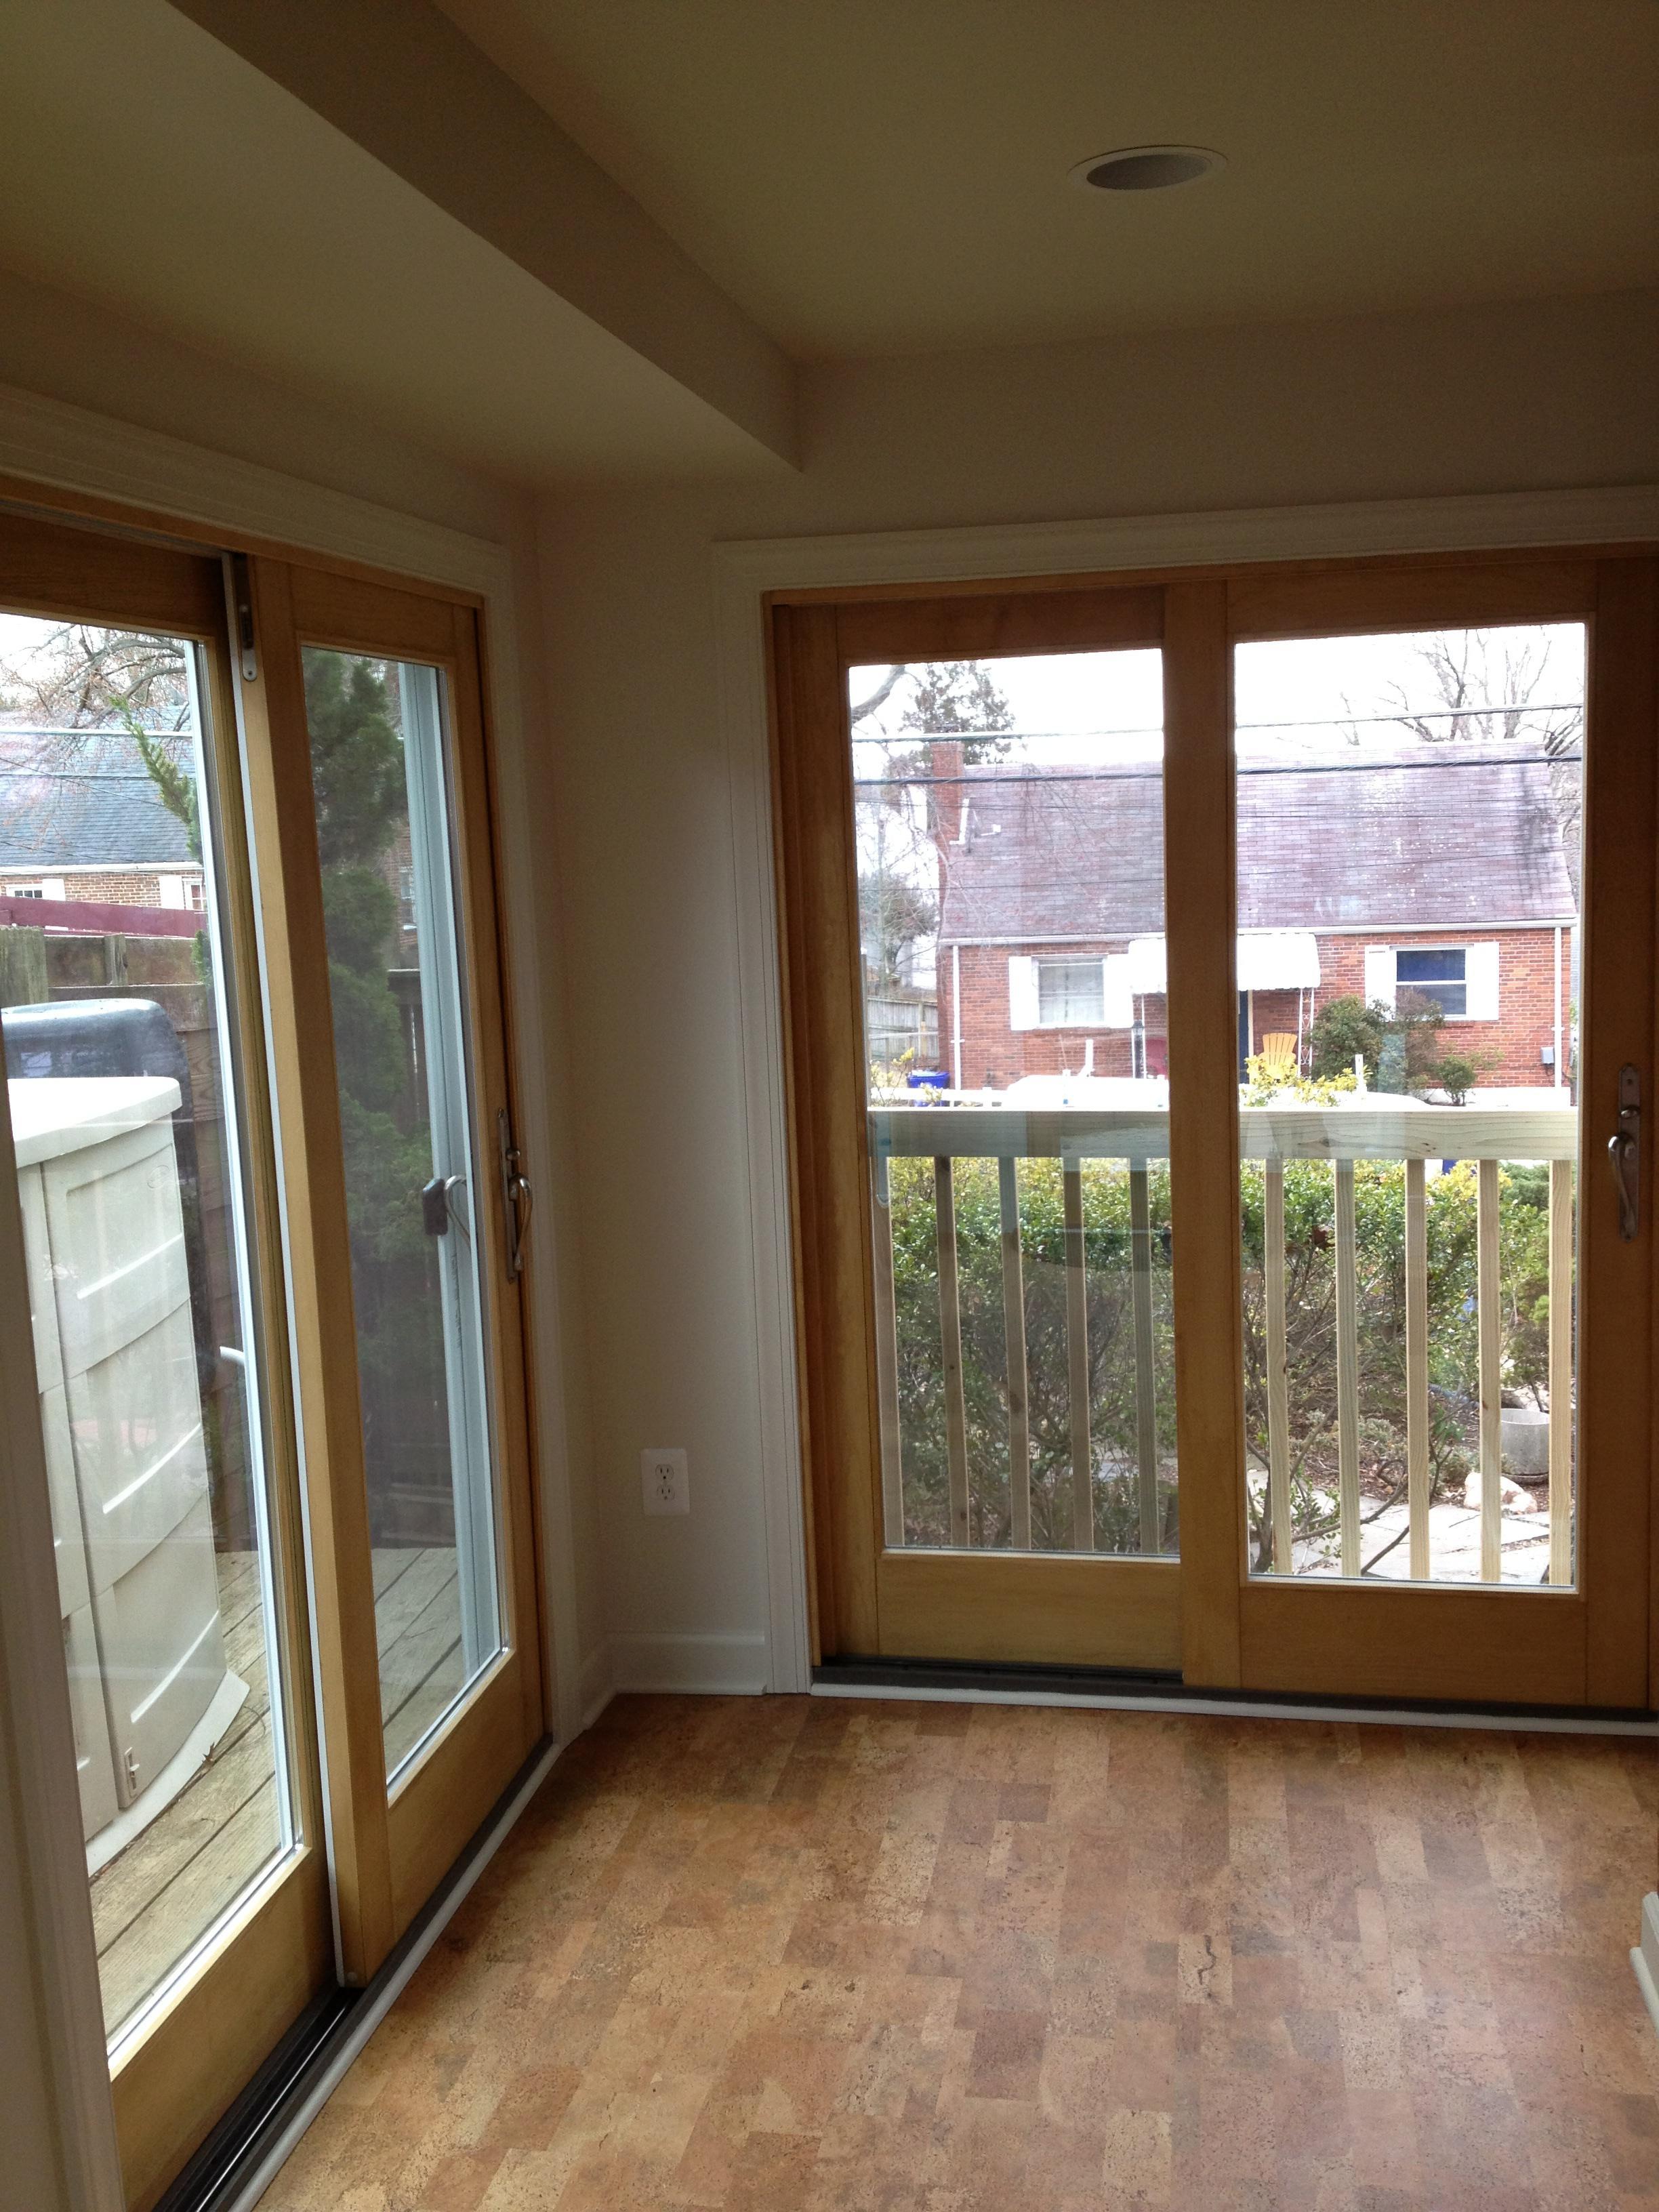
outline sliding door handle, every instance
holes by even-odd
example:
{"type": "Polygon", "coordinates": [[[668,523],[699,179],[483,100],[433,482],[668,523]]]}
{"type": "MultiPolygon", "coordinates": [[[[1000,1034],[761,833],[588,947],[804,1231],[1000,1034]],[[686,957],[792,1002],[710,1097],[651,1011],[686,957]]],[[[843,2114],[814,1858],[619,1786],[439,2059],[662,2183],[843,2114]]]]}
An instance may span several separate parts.
{"type": "Polygon", "coordinates": [[[1638,1072],[1632,1064],[1621,1068],[1620,1079],[1618,1125],[1607,1146],[1610,1166],[1619,1194],[1621,1239],[1632,1242],[1638,1233],[1640,1186],[1640,1089],[1638,1072]]]}

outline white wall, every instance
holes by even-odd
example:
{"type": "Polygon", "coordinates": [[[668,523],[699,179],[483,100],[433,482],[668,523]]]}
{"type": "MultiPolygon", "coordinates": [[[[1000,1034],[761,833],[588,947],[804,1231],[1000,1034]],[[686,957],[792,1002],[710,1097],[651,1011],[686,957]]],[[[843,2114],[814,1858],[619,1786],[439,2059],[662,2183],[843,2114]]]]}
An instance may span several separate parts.
{"type": "Polygon", "coordinates": [[[592,1426],[593,1516],[603,1541],[606,1618],[618,1680],[714,1685],[763,1680],[764,1585],[752,1270],[747,1221],[732,821],[716,691],[712,544],[723,539],[1659,482],[1659,417],[1650,405],[1659,362],[1659,297],[1645,295],[1460,313],[1169,335],[1133,343],[822,368],[805,375],[805,471],[790,485],[544,499],[540,538],[562,900],[548,950],[563,957],[572,1051],[581,1299],[592,1426]],[[641,1509],[636,1455],[645,1444],[690,1447],[692,1515],[647,1521],[641,1509]]]}

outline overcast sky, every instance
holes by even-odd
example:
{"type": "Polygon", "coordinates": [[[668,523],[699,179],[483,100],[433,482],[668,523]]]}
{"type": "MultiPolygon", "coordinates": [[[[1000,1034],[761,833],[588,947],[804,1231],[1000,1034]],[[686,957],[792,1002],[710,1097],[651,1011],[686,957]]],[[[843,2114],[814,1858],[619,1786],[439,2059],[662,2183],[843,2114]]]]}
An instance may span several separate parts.
{"type": "MultiPolygon", "coordinates": [[[[1297,745],[1319,749],[1347,739],[1351,717],[1361,743],[1397,748],[1401,732],[1364,717],[1397,714],[1401,693],[1413,708],[1433,710],[1443,705],[1424,659],[1422,636],[1398,635],[1253,644],[1239,648],[1234,673],[1239,728],[1295,726],[1297,745]]],[[[986,664],[1014,713],[1016,732],[1029,739],[1013,757],[1035,763],[1156,758],[1161,747],[1161,656],[1155,649],[999,659],[986,664]]],[[[1505,656],[1528,648],[1542,672],[1531,696],[1538,707],[1576,704],[1583,697],[1584,632],[1581,624],[1486,632],[1488,659],[1500,670],[1505,656]]],[[[902,684],[857,737],[896,735],[915,687],[902,684]]],[[[854,669],[848,688],[854,701],[868,695],[887,672],[884,669],[854,669]]],[[[867,752],[857,773],[875,770],[875,757],[867,752]]]]}

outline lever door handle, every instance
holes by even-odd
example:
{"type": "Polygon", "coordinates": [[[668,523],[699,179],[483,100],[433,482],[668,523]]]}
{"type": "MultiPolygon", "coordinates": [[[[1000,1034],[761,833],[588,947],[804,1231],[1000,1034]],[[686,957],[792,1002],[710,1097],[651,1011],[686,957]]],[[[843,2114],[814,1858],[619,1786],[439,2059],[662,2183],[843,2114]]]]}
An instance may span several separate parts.
{"type": "Polygon", "coordinates": [[[1619,1194],[1620,1237],[1623,1241],[1634,1241],[1638,1233],[1640,1188],[1640,1091],[1638,1071],[1631,1064],[1620,1070],[1617,1128],[1607,1142],[1608,1161],[1619,1194]]]}

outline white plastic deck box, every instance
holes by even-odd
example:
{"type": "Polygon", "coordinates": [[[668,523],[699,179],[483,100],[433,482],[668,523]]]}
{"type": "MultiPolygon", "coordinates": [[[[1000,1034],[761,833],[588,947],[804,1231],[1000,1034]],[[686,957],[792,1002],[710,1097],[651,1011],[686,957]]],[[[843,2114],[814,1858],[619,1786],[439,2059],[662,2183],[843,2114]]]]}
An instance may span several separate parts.
{"type": "Polygon", "coordinates": [[[102,1863],[184,1785],[246,1693],[228,1670],[220,1618],[209,1482],[171,1118],[180,1093],[170,1078],[13,1080],[7,1085],[17,1160],[66,1651],[75,1711],[83,1822],[94,1863],[102,1863]]]}

